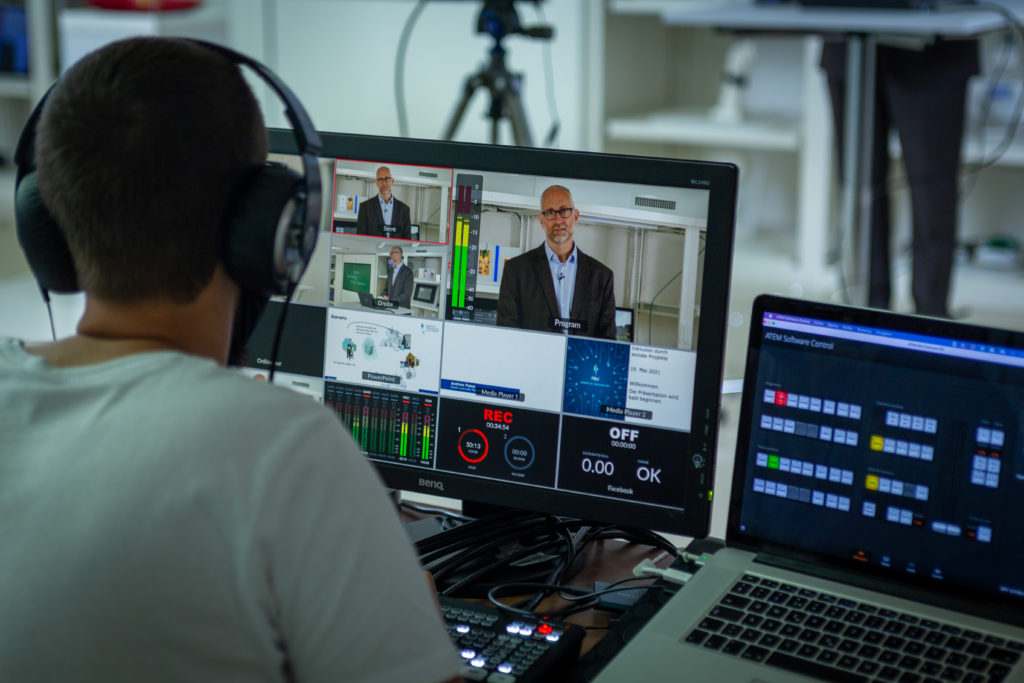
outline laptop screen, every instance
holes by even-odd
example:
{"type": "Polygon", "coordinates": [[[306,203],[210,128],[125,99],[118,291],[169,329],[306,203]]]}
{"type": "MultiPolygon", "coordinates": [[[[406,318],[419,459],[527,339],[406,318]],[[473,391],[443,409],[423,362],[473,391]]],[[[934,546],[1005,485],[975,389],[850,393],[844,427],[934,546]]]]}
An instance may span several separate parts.
{"type": "Polygon", "coordinates": [[[1024,517],[1017,502],[1024,500],[1024,452],[1020,443],[1024,413],[1024,335],[938,320],[765,296],[754,303],[729,520],[729,544],[819,562],[963,594],[989,593],[1003,601],[1024,598],[1024,517]]]}

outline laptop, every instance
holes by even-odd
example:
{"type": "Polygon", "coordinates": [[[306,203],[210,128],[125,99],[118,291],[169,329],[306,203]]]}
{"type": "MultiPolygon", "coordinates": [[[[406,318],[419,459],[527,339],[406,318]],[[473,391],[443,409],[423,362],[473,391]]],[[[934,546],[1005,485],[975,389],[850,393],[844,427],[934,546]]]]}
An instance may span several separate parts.
{"type": "Polygon", "coordinates": [[[378,310],[385,310],[394,311],[392,310],[398,307],[392,302],[376,298],[371,293],[360,291],[357,293],[361,306],[378,310]]]}
{"type": "Polygon", "coordinates": [[[942,681],[1024,680],[1024,395],[1024,333],[763,295],[753,306],[725,548],[712,556],[602,672],[597,681],[686,679],[700,681],[942,681]]]}
{"type": "Polygon", "coordinates": [[[376,308],[375,303],[375,299],[371,293],[362,291],[358,291],[357,293],[360,303],[363,307],[376,308]]]}

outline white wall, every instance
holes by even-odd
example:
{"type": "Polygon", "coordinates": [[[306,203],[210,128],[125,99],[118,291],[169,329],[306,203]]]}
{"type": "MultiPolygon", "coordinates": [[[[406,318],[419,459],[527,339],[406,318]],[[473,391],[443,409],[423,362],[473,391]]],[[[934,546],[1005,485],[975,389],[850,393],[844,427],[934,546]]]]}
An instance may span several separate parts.
{"type": "MultiPolygon", "coordinates": [[[[384,135],[398,135],[394,79],[395,56],[403,25],[417,3],[412,0],[206,0],[206,7],[223,6],[228,44],[266,63],[298,94],[319,130],[384,135]]],[[[548,87],[554,88],[561,129],[555,147],[583,148],[586,138],[584,105],[588,80],[585,52],[588,26],[602,6],[588,0],[546,0],[540,8],[555,27],[555,40],[541,41],[520,36],[505,38],[508,69],[524,73],[523,100],[535,144],[541,145],[552,122],[547,95],[548,87]],[[546,76],[545,50],[550,49],[553,81],[546,76]]],[[[405,77],[409,133],[413,137],[440,138],[467,76],[482,67],[493,42],[491,36],[476,34],[476,21],[483,0],[434,0],[426,4],[412,32],[407,51],[405,77]]],[[[4,311],[0,334],[42,339],[50,337],[49,323],[32,278],[27,272],[0,281],[0,302],[4,311]]],[[[483,116],[490,98],[481,91],[465,115],[456,140],[490,142],[490,124],[483,116]]],[[[58,336],[71,333],[81,309],[81,297],[55,298],[58,336]]],[[[249,79],[263,95],[268,126],[286,126],[280,104],[256,79],[249,79]]],[[[523,25],[543,23],[533,3],[516,3],[523,25]]],[[[109,39],[120,37],[118,25],[113,25],[109,39]]],[[[506,122],[502,142],[511,141],[506,122]]]]}
{"type": "MultiPolygon", "coordinates": [[[[294,90],[309,111],[316,128],[326,131],[386,135],[399,134],[394,81],[397,49],[404,24],[417,3],[411,0],[264,0],[259,6],[251,0],[228,0],[228,41],[234,46],[265,61],[294,90]]],[[[485,65],[493,40],[489,35],[476,33],[477,16],[484,2],[465,0],[435,0],[426,3],[413,29],[407,46],[404,74],[410,137],[440,138],[467,77],[485,65]]],[[[601,10],[600,5],[586,0],[550,0],[539,5],[556,32],[552,42],[511,35],[504,40],[508,70],[524,73],[523,100],[535,146],[542,144],[552,122],[548,104],[545,50],[550,49],[555,97],[562,124],[556,147],[582,149],[586,136],[583,106],[588,79],[585,60],[586,34],[592,14],[601,10]]],[[[490,121],[484,117],[491,100],[484,89],[477,93],[463,119],[455,139],[463,141],[490,142],[490,121]]],[[[543,23],[534,3],[516,3],[522,25],[543,23]]],[[[278,103],[266,98],[268,125],[284,126],[278,103]]],[[[512,142],[506,121],[501,142],[512,142]]]]}

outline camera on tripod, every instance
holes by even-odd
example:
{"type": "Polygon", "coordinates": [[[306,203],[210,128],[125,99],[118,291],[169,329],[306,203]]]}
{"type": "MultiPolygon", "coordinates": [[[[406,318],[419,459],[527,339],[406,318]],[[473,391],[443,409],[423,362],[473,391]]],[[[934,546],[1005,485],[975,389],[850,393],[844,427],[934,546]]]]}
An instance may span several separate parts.
{"type": "MultiPolygon", "coordinates": [[[[510,72],[505,67],[505,50],[501,42],[507,35],[519,35],[542,40],[550,40],[555,33],[551,25],[524,26],[520,21],[515,5],[517,0],[485,0],[477,20],[477,32],[491,35],[495,42],[489,53],[489,62],[479,71],[467,77],[462,94],[450,118],[443,139],[452,140],[471,98],[479,88],[486,88],[492,97],[487,116],[491,119],[491,142],[498,143],[500,119],[508,119],[511,125],[514,143],[520,146],[533,146],[532,140],[521,98],[522,74],[510,72]]],[[[528,0],[538,5],[542,0],[528,0]]]]}
{"type": "MultiPolygon", "coordinates": [[[[489,34],[500,42],[507,34],[516,34],[539,39],[552,39],[554,32],[553,27],[549,25],[541,25],[525,27],[521,24],[515,5],[515,0],[485,0],[477,21],[477,32],[489,34]]],[[[541,0],[529,0],[539,5],[541,0]]]]}

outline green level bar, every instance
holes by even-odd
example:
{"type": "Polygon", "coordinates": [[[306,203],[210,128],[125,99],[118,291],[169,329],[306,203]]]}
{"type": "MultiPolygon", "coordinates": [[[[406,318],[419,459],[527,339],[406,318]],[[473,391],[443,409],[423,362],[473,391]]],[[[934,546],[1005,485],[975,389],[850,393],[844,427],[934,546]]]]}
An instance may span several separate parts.
{"type": "Polygon", "coordinates": [[[379,441],[380,433],[378,416],[375,413],[372,420],[372,436],[373,452],[379,452],[379,441]]]}
{"type": "Polygon", "coordinates": [[[461,261],[461,249],[459,242],[461,231],[460,227],[462,218],[456,215],[455,244],[453,250],[452,279],[453,283],[452,288],[452,307],[458,309],[459,293],[464,277],[464,272],[461,261]]]}
{"type": "Polygon", "coordinates": [[[461,265],[460,270],[460,282],[458,308],[465,308],[466,283],[466,269],[468,266],[468,250],[466,246],[462,246],[459,248],[460,254],[460,261],[461,265]]]}

